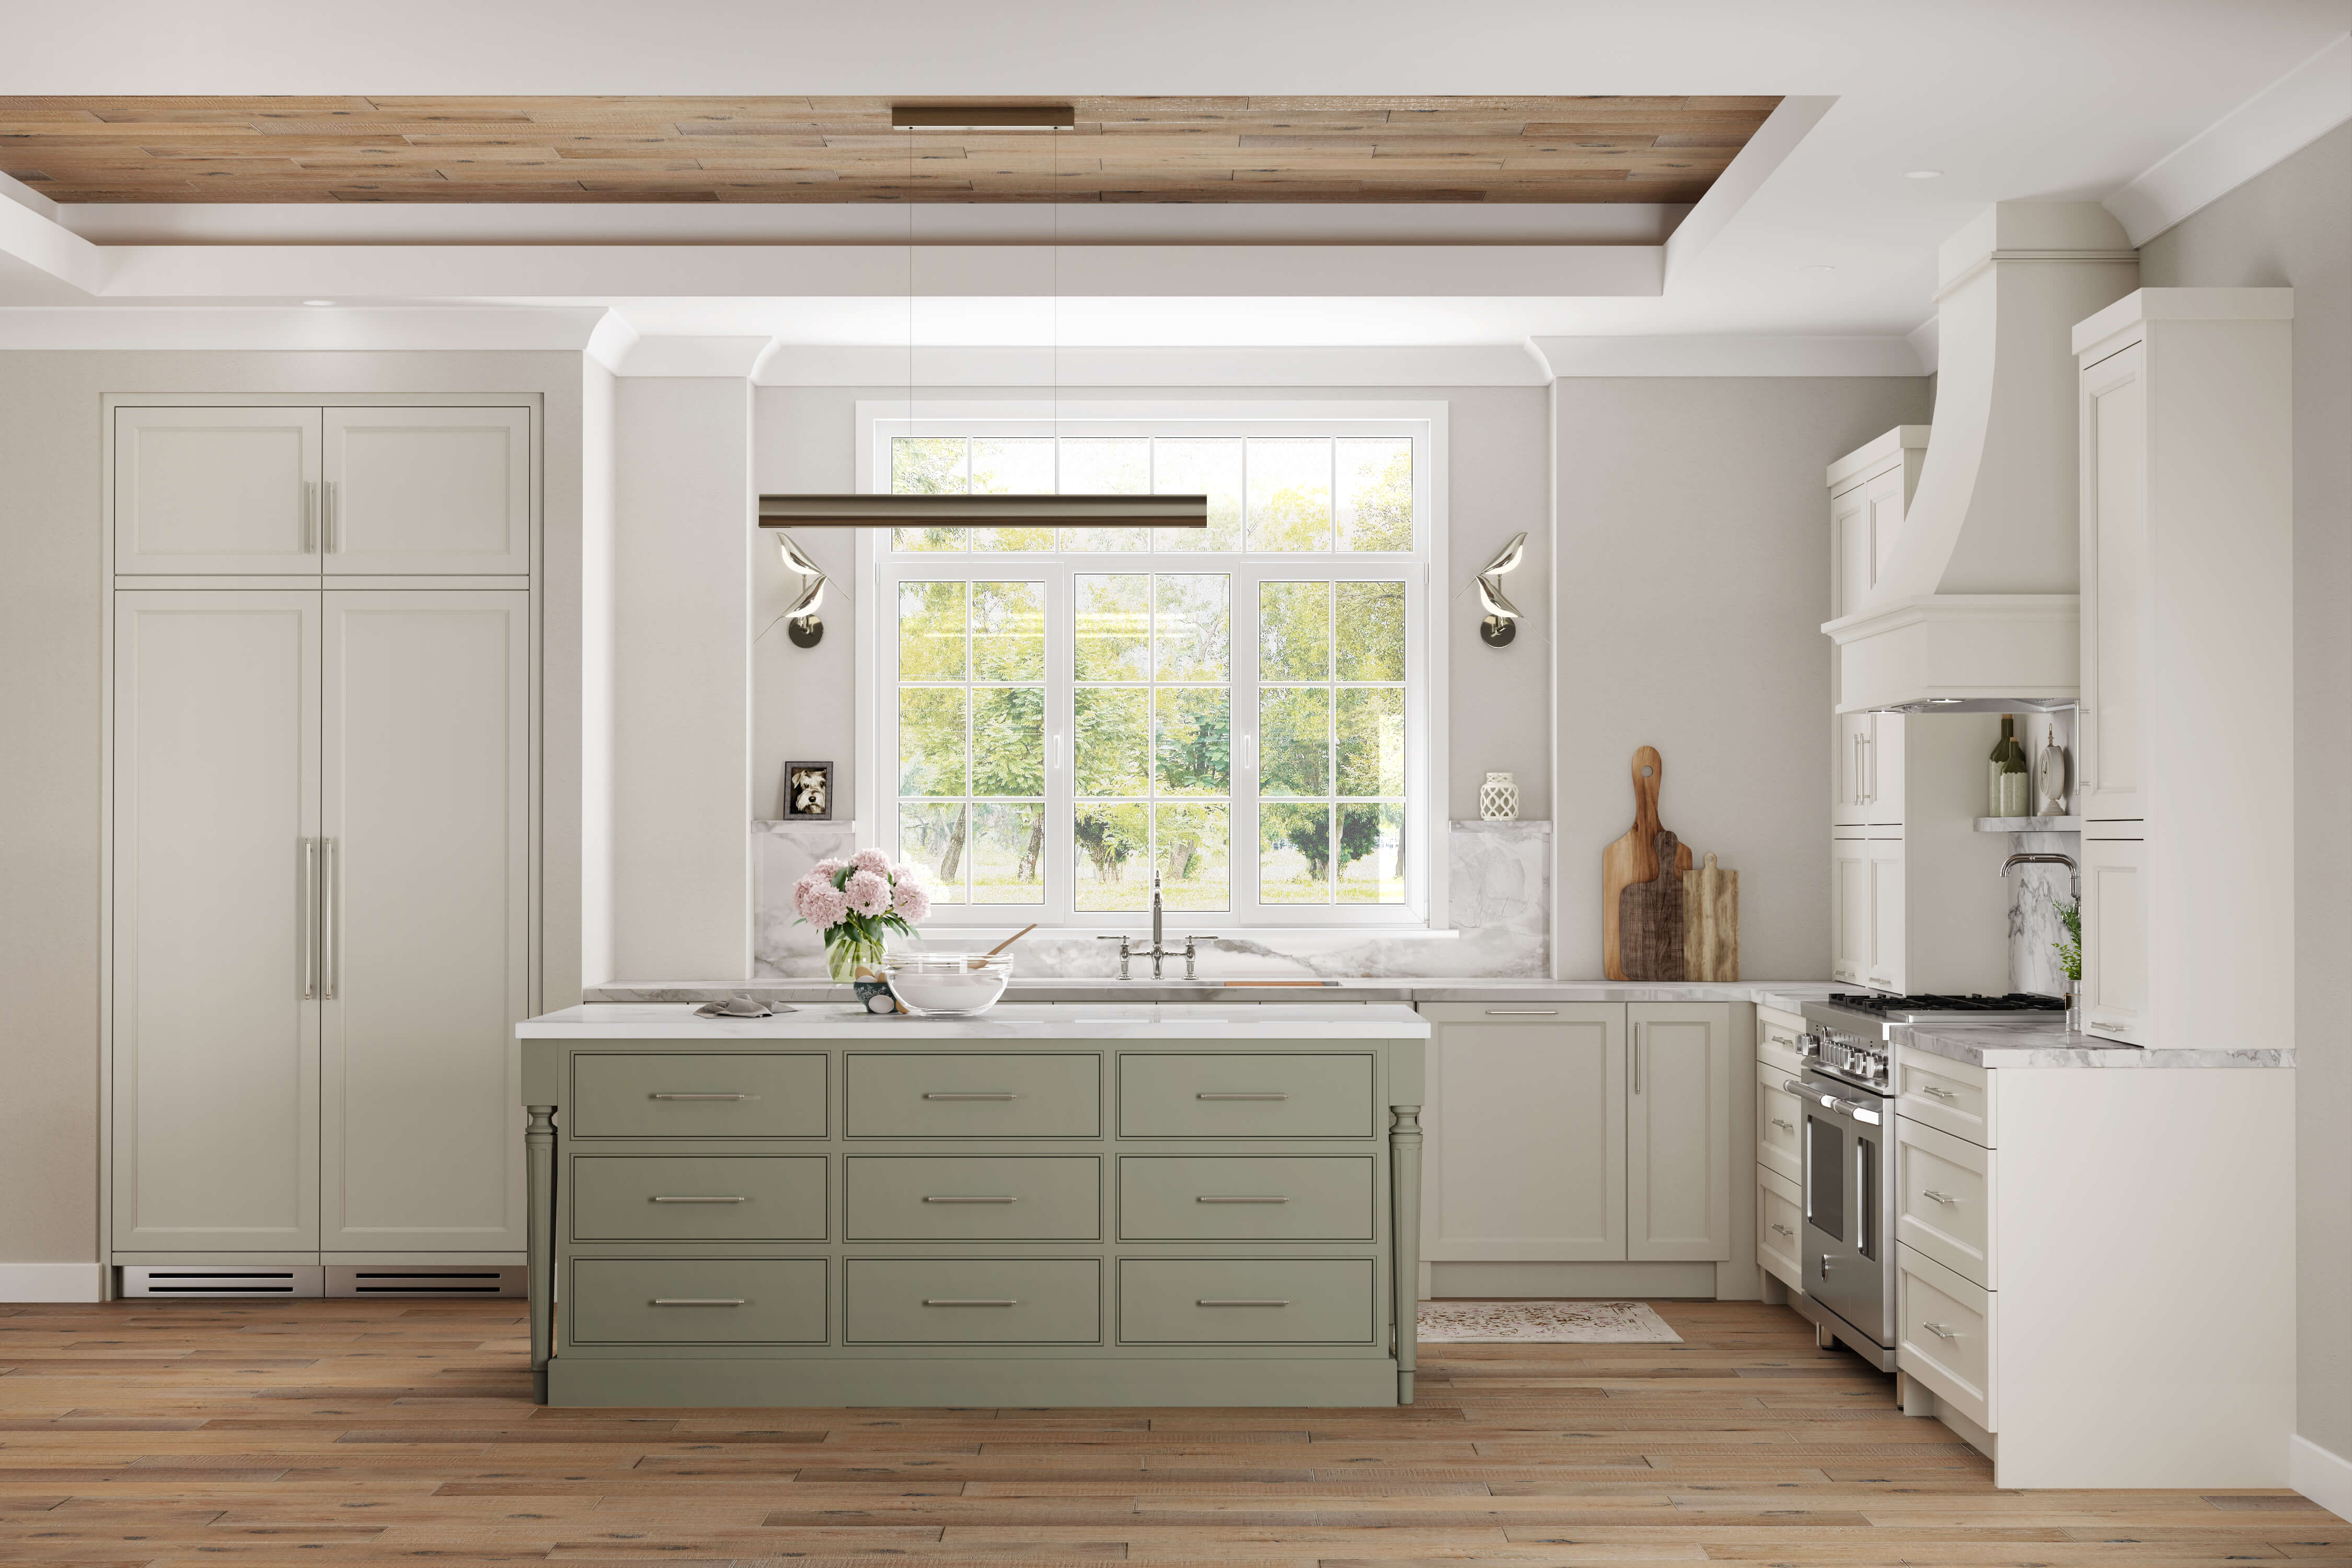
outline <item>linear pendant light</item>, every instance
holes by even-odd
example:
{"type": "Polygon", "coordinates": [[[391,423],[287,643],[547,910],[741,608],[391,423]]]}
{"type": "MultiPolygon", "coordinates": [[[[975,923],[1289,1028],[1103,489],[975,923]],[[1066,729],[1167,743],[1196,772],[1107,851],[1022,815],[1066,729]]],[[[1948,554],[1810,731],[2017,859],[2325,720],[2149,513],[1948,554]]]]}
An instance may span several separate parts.
{"type": "MultiPolygon", "coordinates": [[[[995,495],[870,493],[840,495],[780,494],[759,497],[758,525],[762,528],[833,527],[868,528],[1017,528],[1114,526],[1208,527],[1207,495],[995,495]]],[[[1053,133],[1076,124],[1072,105],[893,105],[892,127],[910,134],[918,129],[1044,129],[1053,133]]],[[[909,194],[909,409],[913,406],[912,321],[914,243],[911,190],[909,194]]]]}

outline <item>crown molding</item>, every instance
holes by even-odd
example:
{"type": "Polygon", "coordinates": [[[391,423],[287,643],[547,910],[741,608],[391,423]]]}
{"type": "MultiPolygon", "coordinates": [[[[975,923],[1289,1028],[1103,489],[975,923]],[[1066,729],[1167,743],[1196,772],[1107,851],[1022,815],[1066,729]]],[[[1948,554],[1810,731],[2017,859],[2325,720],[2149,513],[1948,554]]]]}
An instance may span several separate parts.
{"type": "Polygon", "coordinates": [[[2352,117],[2352,34],[2341,35],[2311,58],[2162,159],[2105,200],[2136,247],[2169,228],[2223,195],[2268,170],[2352,117]]]}
{"type": "Polygon", "coordinates": [[[1728,336],[1533,337],[1528,342],[1551,378],[1640,377],[1825,377],[1917,376],[1927,374],[1912,339],[1903,336],[1728,336]]]}
{"type": "Polygon", "coordinates": [[[260,352],[539,351],[578,352],[587,349],[605,311],[599,308],[400,307],[66,307],[0,308],[0,350],[260,352]]]}
{"type": "Polygon", "coordinates": [[[980,387],[1408,387],[1540,385],[1546,378],[1520,343],[1445,346],[1203,347],[919,347],[911,357],[904,345],[837,346],[780,344],[754,377],[761,385],[879,387],[913,384],[922,388],[980,387]]]}

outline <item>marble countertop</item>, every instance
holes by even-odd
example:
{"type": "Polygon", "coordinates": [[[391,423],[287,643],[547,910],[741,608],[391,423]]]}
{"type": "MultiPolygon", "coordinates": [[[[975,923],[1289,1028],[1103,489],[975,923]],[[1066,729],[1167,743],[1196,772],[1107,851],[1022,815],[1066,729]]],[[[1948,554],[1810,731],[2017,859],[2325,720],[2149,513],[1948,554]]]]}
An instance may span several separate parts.
{"type": "MultiPolygon", "coordinates": [[[[1758,982],[1665,984],[1534,980],[1371,979],[1273,985],[1198,981],[1043,979],[1026,982],[1015,977],[1005,1004],[1106,1003],[1317,1005],[1378,1004],[1519,1002],[1753,1002],[1795,1012],[1805,1003],[1850,987],[1827,982],[1758,982]]],[[[791,1004],[846,1003],[851,989],[817,980],[762,978],[739,981],[615,983],[586,988],[590,1004],[696,1004],[740,995],[791,1004]]]]}
{"type": "Polygon", "coordinates": [[[2058,1028],[1901,1026],[1896,1042],[1898,1051],[1916,1051],[1984,1068],[2294,1068],[2295,1053],[2293,1049],[2144,1048],[2058,1028]]]}
{"type": "Polygon", "coordinates": [[[1049,1039],[1183,1040],[1202,1037],[1223,1039],[1423,1039],[1431,1033],[1427,1023],[1406,1007],[1393,1005],[1169,1005],[1105,1002],[1079,1005],[1003,1003],[979,1017],[961,1019],[877,1016],[853,1005],[818,1004],[761,1018],[699,1018],[689,1003],[584,1004],[527,1020],[516,1027],[520,1039],[746,1040],[1010,1041],[1049,1039]]]}

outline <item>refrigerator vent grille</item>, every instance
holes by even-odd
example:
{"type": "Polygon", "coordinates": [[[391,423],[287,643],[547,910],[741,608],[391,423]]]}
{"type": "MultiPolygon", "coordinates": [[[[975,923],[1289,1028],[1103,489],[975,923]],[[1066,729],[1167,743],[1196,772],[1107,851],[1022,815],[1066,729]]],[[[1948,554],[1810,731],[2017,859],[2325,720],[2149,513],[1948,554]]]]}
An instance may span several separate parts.
{"type": "Polygon", "coordinates": [[[521,1267],[440,1268],[337,1265],[326,1268],[326,1295],[336,1298],[388,1297],[414,1299],[520,1298],[526,1294],[526,1269],[521,1267]]]}
{"type": "Polygon", "coordinates": [[[416,1300],[443,1299],[520,1298],[526,1295],[527,1270],[520,1266],[449,1267],[354,1265],[221,1265],[125,1266],[122,1270],[122,1295],[140,1298],[179,1297],[251,1300],[391,1298],[416,1300]]]}
{"type": "Polygon", "coordinates": [[[223,1265],[125,1267],[122,1291],[126,1297],[190,1297],[217,1299],[266,1299],[316,1298],[323,1294],[323,1268],[313,1266],[223,1265]]]}

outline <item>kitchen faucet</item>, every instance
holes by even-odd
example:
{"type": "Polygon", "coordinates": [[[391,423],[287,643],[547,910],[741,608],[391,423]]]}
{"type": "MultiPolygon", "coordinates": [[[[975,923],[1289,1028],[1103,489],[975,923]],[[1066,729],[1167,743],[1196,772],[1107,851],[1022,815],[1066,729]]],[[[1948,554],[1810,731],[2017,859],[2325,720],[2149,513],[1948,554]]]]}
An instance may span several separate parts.
{"type": "Polygon", "coordinates": [[[1130,961],[1136,957],[1150,957],[1153,966],[1152,979],[1162,979],[1162,961],[1181,955],[1185,962],[1185,980],[1196,979],[1196,944],[1206,938],[1187,934],[1181,952],[1167,948],[1162,938],[1164,922],[1160,874],[1155,870],[1152,877],[1150,910],[1150,946],[1145,950],[1133,950],[1130,935],[1103,935],[1097,940],[1119,942],[1119,980],[1130,979],[1130,961]]]}
{"type": "Polygon", "coordinates": [[[2011,868],[2022,864],[2053,864],[2065,866],[2070,871],[2070,897],[2078,903],[2081,897],[2081,881],[2079,867],[2074,858],[2062,853],[2047,852],[2021,852],[2011,854],[2002,864],[2000,875],[2005,879],[2011,868]]]}

